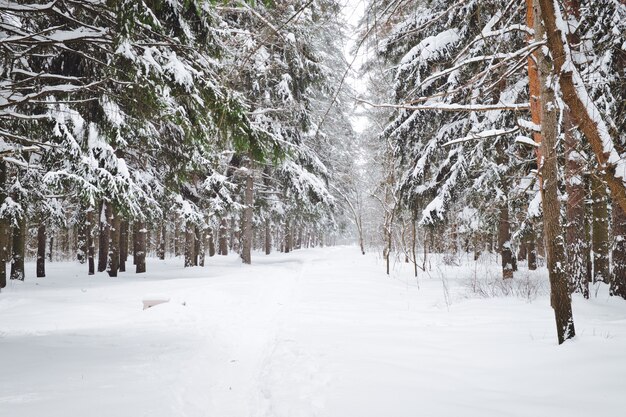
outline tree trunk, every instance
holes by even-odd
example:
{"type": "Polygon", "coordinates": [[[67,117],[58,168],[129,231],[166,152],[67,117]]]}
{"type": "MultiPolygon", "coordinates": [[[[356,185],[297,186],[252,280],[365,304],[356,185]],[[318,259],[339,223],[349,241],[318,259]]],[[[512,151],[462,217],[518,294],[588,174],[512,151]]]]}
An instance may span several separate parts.
{"type": "MultiPolygon", "coordinates": [[[[17,227],[13,226],[12,245],[12,258],[10,278],[24,281],[25,274],[24,266],[26,235],[26,220],[25,216],[21,216],[17,222],[17,227]]],[[[18,201],[16,196],[14,200],[18,201]]]]}
{"type": "Polygon", "coordinates": [[[219,232],[218,241],[219,249],[218,253],[221,255],[228,255],[228,220],[226,217],[222,217],[219,228],[219,232]]]}
{"type": "Polygon", "coordinates": [[[271,224],[269,220],[270,219],[266,219],[265,224],[265,241],[264,246],[266,255],[270,255],[271,251],[271,224]]]}
{"type": "Polygon", "coordinates": [[[610,279],[610,272],[609,251],[610,247],[609,238],[609,223],[608,200],[606,190],[606,186],[601,179],[595,176],[591,176],[592,215],[593,218],[592,229],[593,271],[593,282],[601,281],[608,284],[610,279]]]}
{"type": "Polygon", "coordinates": [[[626,186],[622,178],[615,177],[616,165],[620,160],[615,149],[607,127],[601,118],[600,113],[593,102],[587,99],[587,94],[584,84],[571,60],[569,46],[563,42],[562,23],[561,12],[555,8],[555,0],[537,0],[545,26],[549,50],[554,60],[554,67],[551,74],[558,74],[558,80],[561,88],[563,101],[571,111],[573,120],[590,144],[598,162],[597,174],[601,176],[610,189],[613,202],[626,212],[626,186]]]}
{"type": "Polygon", "coordinates": [[[245,179],[246,181],[244,193],[244,202],[245,208],[243,212],[242,225],[242,250],[241,254],[242,262],[246,264],[251,264],[251,255],[253,240],[253,217],[254,197],[253,192],[254,180],[249,162],[248,167],[248,173],[245,179]]]}
{"type": "Polygon", "coordinates": [[[196,225],[192,230],[193,230],[193,257],[192,261],[194,266],[198,266],[199,264],[199,259],[201,246],[200,241],[200,233],[199,229],[196,225]]]}
{"type": "Polygon", "coordinates": [[[215,255],[216,251],[214,237],[214,229],[209,227],[208,232],[208,241],[209,257],[213,257],[215,255]]]}
{"type": "Polygon", "coordinates": [[[619,296],[626,299],[626,215],[616,207],[612,210],[613,220],[614,242],[612,254],[613,259],[613,271],[611,276],[610,289],[610,295],[615,296],[619,296]]]}
{"type": "Polygon", "coordinates": [[[88,207],[86,215],[86,241],[87,251],[88,271],[88,275],[95,275],[95,243],[93,234],[94,234],[95,215],[93,207],[88,207]]]}
{"type": "Polygon", "coordinates": [[[200,245],[199,258],[199,266],[204,267],[205,265],[206,252],[207,242],[207,231],[203,229],[199,231],[199,241],[200,245]]]}
{"type": "Polygon", "coordinates": [[[136,273],[146,273],[146,260],[147,244],[146,240],[147,236],[147,232],[145,224],[143,221],[135,221],[136,226],[135,241],[134,247],[136,248],[135,262],[136,268],[136,273]]]}
{"type": "MultiPolygon", "coordinates": [[[[10,221],[5,217],[1,217],[0,220],[0,289],[5,288],[7,283],[6,264],[9,258],[9,237],[11,230],[10,221]]],[[[6,190],[6,179],[7,175],[6,162],[0,157],[0,206],[4,204],[8,196],[6,190]]]]}
{"type": "Polygon", "coordinates": [[[185,236],[184,259],[184,267],[190,267],[194,266],[193,258],[194,254],[194,244],[195,236],[194,232],[193,227],[190,223],[187,223],[185,229],[185,236]]]}
{"type": "Polygon", "coordinates": [[[109,277],[117,277],[120,264],[120,221],[119,216],[110,204],[107,204],[107,211],[108,215],[107,219],[110,226],[109,231],[109,236],[110,236],[108,257],[107,270],[109,277]]]}
{"type": "Polygon", "coordinates": [[[47,244],[46,235],[46,227],[43,223],[38,227],[37,240],[37,247],[36,274],[37,278],[45,277],[45,260],[46,242],[47,244]]]}
{"type": "Polygon", "coordinates": [[[501,255],[502,273],[503,279],[508,279],[513,278],[513,254],[511,249],[509,216],[508,203],[504,202],[500,208],[500,213],[498,233],[498,247],[501,255]]]}
{"type": "Polygon", "coordinates": [[[119,252],[120,250],[119,259],[119,272],[126,272],[126,263],[128,256],[128,234],[129,224],[128,220],[120,220],[119,223],[120,230],[119,235],[119,252]]]}
{"type": "Polygon", "coordinates": [[[579,143],[574,133],[569,110],[565,109],[563,120],[565,136],[565,146],[566,190],[568,198],[566,202],[566,216],[567,220],[566,227],[567,257],[567,271],[573,291],[581,293],[585,298],[589,297],[587,277],[586,254],[588,242],[585,238],[585,228],[586,216],[585,209],[586,189],[583,174],[585,162],[582,156],[576,148],[579,143]]]}
{"type": "MultiPolygon", "coordinates": [[[[537,54],[541,92],[541,109],[542,157],[538,164],[542,177],[542,204],[544,216],[544,227],[549,277],[551,289],[551,304],[554,310],[559,345],[569,338],[574,337],[575,333],[570,294],[564,267],[566,259],[563,232],[560,222],[560,202],[558,196],[558,157],[556,148],[558,127],[558,105],[553,88],[550,84],[551,64],[540,49],[537,54]]],[[[534,21],[535,39],[539,41],[543,39],[544,29],[540,18],[541,14],[538,5],[538,0],[534,2],[535,17],[534,21]]]]}
{"type": "MultiPolygon", "coordinates": [[[[80,264],[84,264],[87,259],[87,224],[86,211],[81,206],[78,216],[77,239],[77,247],[76,258],[80,264]]],[[[45,251],[45,242],[44,244],[44,253],[45,251]]]]}
{"type": "Polygon", "coordinates": [[[536,234],[534,229],[531,223],[530,229],[525,237],[526,241],[527,254],[528,260],[528,270],[537,270],[537,261],[536,238],[536,234]]]}
{"type": "Polygon", "coordinates": [[[158,259],[163,260],[165,259],[166,245],[167,238],[166,231],[166,223],[164,218],[161,222],[159,230],[160,234],[159,243],[157,250],[157,255],[158,259]]]}
{"type": "Polygon", "coordinates": [[[100,217],[99,251],[98,266],[98,272],[102,272],[106,270],[107,266],[107,262],[109,249],[110,233],[110,226],[108,220],[110,217],[110,204],[103,201],[101,206],[100,217]]]}
{"type": "Polygon", "coordinates": [[[288,254],[291,250],[291,232],[289,219],[285,221],[284,248],[284,252],[288,254]]]}

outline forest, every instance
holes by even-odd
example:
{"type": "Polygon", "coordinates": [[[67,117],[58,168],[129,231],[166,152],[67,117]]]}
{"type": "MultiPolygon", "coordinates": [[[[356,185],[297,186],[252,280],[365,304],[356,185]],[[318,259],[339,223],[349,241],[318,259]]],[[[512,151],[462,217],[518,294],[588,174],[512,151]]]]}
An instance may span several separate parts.
{"type": "MultiPolygon", "coordinates": [[[[360,273],[391,284],[400,277],[417,292],[434,285],[449,312],[459,290],[489,299],[518,292],[528,299],[546,296],[555,346],[580,343],[578,335],[591,333],[589,310],[615,318],[606,334],[626,344],[626,270],[626,0],[0,0],[0,315],[13,309],[13,297],[38,298],[36,285],[102,286],[144,282],[144,306],[177,298],[145,293],[164,291],[161,279],[203,279],[217,272],[251,277],[290,262],[302,262],[302,269],[275,272],[307,282],[307,268],[328,269],[329,276],[348,262],[372,266],[360,273]],[[473,278],[452,289],[448,281],[473,274],[473,278]],[[492,272],[478,283],[478,267],[492,272]],[[580,307],[583,333],[573,319],[580,307]],[[600,298],[611,305],[597,306],[600,298]]],[[[258,416],[332,415],[316,407],[283,409],[273,402],[258,416]]],[[[201,416],[204,411],[155,411],[156,415],[201,416]]],[[[30,325],[3,328],[0,317],[0,339],[30,325]]],[[[256,302],[254,298],[223,306],[226,312],[256,302]]],[[[214,406],[224,416],[244,414],[214,406]]],[[[270,293],[267,299],[282,305],[281,296],[270,293]]],[[[603,415],[617,415],[609,403],[603,415]]],[[[271,291],[251,283],[252,291],[271,291]]],[[[124,415],[110,409],[101,415],[124,415]]],[[[433,415],[454,415],[451,409],[433,415]]]]}

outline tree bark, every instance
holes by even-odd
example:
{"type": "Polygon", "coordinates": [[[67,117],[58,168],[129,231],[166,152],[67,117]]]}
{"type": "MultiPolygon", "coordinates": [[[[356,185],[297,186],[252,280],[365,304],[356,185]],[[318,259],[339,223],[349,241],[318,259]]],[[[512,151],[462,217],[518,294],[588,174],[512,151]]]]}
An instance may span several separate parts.
{"type": "MultiPolygon", "coordinates": [[[[551,304],[554,310],[559,344],[575,336],[575,332],[568,281],[566,276],[564,267],[566,262],[563,232],[560,222],[560,203],[558,197],[557,135],[558,129],[558,105],[553,87],[549,84],[552,69],[547,57],[539,50],[537,55],[541,90],[541,109],[542,157],[538,164],[542,177],[542,204],[544,216],[544,229],[546,245],[547,261],[551,291],[551,304]]],[[[544,35],[544,28],[539,17],[541,13],[538,4],[541,0],[535,0],[534,6],[535,16],[534,28],[536,40],[542,40],[544,35]]]]}
{"type": "Polygon", "coordinates": [[[584,159],[577,149],[579,142],[574,134],[569,109],[564,109],[563,125],[565,136],[565,169],[567,199],[566,204],[566,216],[567,220],[566,227],[567,257],[567,271],[573,291],[581,293],[585,298],[589,298],[588,283],[586,277],[587,271],[586,258],[585,254],[588,249],[588,242],[585,238],[585,228],[586,216],[585,209],[586,189],[583,174],[585,163],[584,159]]]}
{"type": "Polygon", "coordinates": [[[120,220],[119,223],[120,230],[119,235],[119,272],[126,272],[126,263],[128,256],[128,241],[129,243],[128,234],[129,224],[128,220],[120,220]]]}
{"type": "Polygon", "coordinates": [[[221,255],[228,255],[228,220],[226,217],[222,217],[219,228],[219,234],[218,241],[219,249],[218,253],[221,255]]]}
{"type": "Polygon", "coordinates": [[[146,240],[147,236],[146,224],[142,221],[135,221],[136,229],[135,238],[135,242],[134,246],[136,249],[135,260],[136,269],[136,273],[146,273],[146,260],[147,244],[146,240]]]}
{"type": "Polygon", "coordinates": [[[98,272],[102,272],[106,270],[107,266],[107,262],[109,249],[110,233],[110,226],[108,220],[110,217],[110,204],[103,201],[101,206],[100,217],[99,251],[98,266],[98,272]]]}
{"type": "Polygon", "coordinates": [[[199,265],[199,259],[201,247],[200,238],[200,232],[199,228],[196,226],[192,229],[193,231],[193,260],[192,258],[194,267],[199,265]]]}
{"type": "Polygon", "coordinates": [[[291,232],[290,223],[288,219],[285,222],[284,243],[284,252],[288,254],[291,250],[291,232]]]}
{"type": "Polygon", "coordinates": [[[107,206],[107,222],[109,225],[109,238],[110,236],[107,268],[107,272],[110,277],[117,277],[120,264],[120,218],[115,209],[109,203],[107,206]]]}
{"type": "Polygon", "coordinates": [[[184,267],[190,267],[194,266],[193,258],[194,254],[194,241],[195,239],[193,227],[190,223],[187,223],[185,229],[185,236],[184,259],[184,267]]]}
{"type": "MultiPolygon", "coordinates": [[[[5,288],[7,283],[6,263],[9,258],[9,237],[11,230],[10,221],[6,218],[1,216],[0,221],[0,289],[5,288]]],[[[1,157],[0,159],[0,205],[4,204],[8,195],[6,191],[7,168],[6,163],[1,157]]]]}
{"type": "Polygon", "coordinates": [[[513,278],[513,254],[511,249],[509,216],[508,203],[504,202],[500,208],[500,213],[498,235],[498,245],[501,257],[502,271],[503,279],[509,279],[513,278]]]}
{"type": "Polygon", "coordinates": [[[157,255],[158,259],[163,260],[165,259],[166,245],[167,238],[166,229],[166,223],[164,218],[161,222],[159,229],[160,235],[159,242],[157,250],[157,255]]]}
{"type": "Polygon", "coordinates": [[[621,210],[614,208],[612,212],[613,218],[614,241],[612,254],[613,260],[613,270],[610,283],[610,295],[615,296],[619,296],[626,299],[626,215],[621,210]]]}
{"type": "MultiPolygon", "coordinates": [[[[10,278],[24,281],[25,276],[24,263],[25,254],[26,232],[26,219],[24,215],[17,220],[17,226],[13,226],[12,245],[12,258],[10,278]]],[[[19,201],[16,196],[14,200],[19,201]]]]}
{"type": "Polygon", "coordinates": [[[592,229],[593,271],[593,282],[603,282],[608,284],[610,279],[610,270],[609,253],[610,249],[609,236],[609,224],[608,197],[606,191],[606,186],[601,179],[595,176],[591,176],[592,213],[593,220],[592,229]]]}
{"type": "Polygon", "coordinates": [[[214,237],[214,229],[209,227],[208,232],[208,241],[209,257],[213,257],[215,255],[216,251],[214,237]]]}
{"type": "Polygon", "coordinates": [[[268,218],[265,221],[265,241],[264,246],[266,255],[270,255],[271,251],[271,224],[268,218]]]}
{"type": "Polygon", "coordinates": [[[47,244],[46,235],[46,227],[43,223],[38,226],[37,241],[37,247],[36,274],[37,278],[45,277],[45,261],[46,242],[47,244]]]}
{"type": "Polygon", "coordinates": [[[251,162],[248,162],[248,172],[246,175],[245,179],[244,202],[245,208],[243,212],[242,225],[242,250],[241,254],[242,262],[246,264],[251,264],[251,256],[253,240],[253,225],[254,189],[254,180],[252,172],[251,162]]]}
{"type": "Polygon", "coordinates": [[[619,159],[615,160],[617,152],[613,149],[613,156],[608,148],[613,148],[613,142],[605,144],[604,138],[609,134],[601,118],[600,113],[593,102],[588,99],[584,85],[575,85],[583,83],[572,62],[566,63],[566,59],[570,58],[569,47],[564,41],[564,37],[557,20],[562,21],[560,10],[555,9],[555,0],[537,0],[541,11],[547,37],[548,45],[553,60],[552,74],[556,74],[561,88],[563,101],[571,111],[571,115],[575,123],[589,142],[598,162],[597,174],[601,176],[608,185],[611,192],[612,201],[626,212],[626,186],[621,178],[615,177],[616,165],[619,159]]]}
{"type": "Polygon", "coordinates": [[[95,275],[95,243],[93,234],[94,234],[95,215],[93,207],[88,207],[86,215],[86,239],[87,253],[88,271],[88,275],[95,275]]]}

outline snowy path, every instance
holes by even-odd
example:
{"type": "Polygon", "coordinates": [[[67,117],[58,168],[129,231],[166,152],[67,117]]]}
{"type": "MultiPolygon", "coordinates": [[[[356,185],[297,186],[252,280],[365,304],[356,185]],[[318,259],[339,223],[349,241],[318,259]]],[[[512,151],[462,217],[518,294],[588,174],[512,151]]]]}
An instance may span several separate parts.
{"type": "Polygon", "coordinates": [[[48,279],[13,283],[0,296],[0,416],[127,417],[244,417],[517,416],[618,416],[626,386],[626,303],[600,294],[590,301],[575,299],[575,316],[579,338],[558,348],[547,296],[531,302],[517,298],[469,299],[461,282],[472,273],[469,269],[449,268],[420,279],[420,290],[408,271],[397,270],[388,279],[375,255],[360,256],[354,248],[338,247],[256,257],[254,266],[242,266],[236,257],[210,259],[210,267],[181,270],[179,260],[151,261],[149,275],[139,278],[132,273],[113,281],[103,274],[88,279],[75,264],[51,264],[48,279]],[[142,312],[141,299],[154,296],[168,298],[172,301],[142,312]],[[449,292],[444,292],[443,275],[449,292]]]}

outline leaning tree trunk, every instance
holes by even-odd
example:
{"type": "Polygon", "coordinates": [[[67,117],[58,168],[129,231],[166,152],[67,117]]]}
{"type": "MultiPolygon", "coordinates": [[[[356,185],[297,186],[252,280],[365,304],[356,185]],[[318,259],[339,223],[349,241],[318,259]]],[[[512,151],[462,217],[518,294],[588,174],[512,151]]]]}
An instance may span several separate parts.
{"type": "Polygon", "coordinates": [[[46,227],[43,223],[38,226],[37,241],[37,248],[36,271],[36,275],[38,278],[45,277],[45,260],[46,242],[47,244],[46,235],[46,227]]]}
{"type": "Polygon", "coordinates": [[[136,226],[135,241],[134,246],[136,250],[135,257],[136,273],[146,273],[146,263],[147,241],[147,231],[145,223],[142,221],[135,221],[136,226]]]}
{"type": "Polygon", "coordinates": [[[511,241],[508,202],[504,202],[500,208],[500,213],[498,233],[498,245],[501,256],[502,272],[503,279],[509,279],[513,278],[513,254],[511,248],[511,241]]]}
{"type": "MultiPolygon", "coordinates": [[[[559,344],[575,336],[575,332],[568,281],[565,272],[565,249],[563,232],[560,222],[560,202],[558,196],[558,163],[557,146],[558,118],[558,105],[550,79],[552,68],[547,58],[540,49],[537,54],[541,93],[541,109],[542,157],[538,164],[542,177],[542,204],[544,216],[544,228],[548,270],[551,289],[551,304],[554,310],[559,344]]],[[[541,15],[537,0],[535,0],[534,7],[535,14],[534,25],[536,40],[541,41],[544,35],[544,29],[540,19],[541,15]]]]}
{"type": "Polygon", "coordinates": [[[615,296],[619,296],[626,299],[626,215],[616,207],[612,211],[613,218],[614,244],[612,253],[613,267],[610,284],[610,295],[615,296]]]}
{"type": "Polygon", "coordinates": [[[110,226],[109,235],[110,236],[108,257],[107,270],[109,277],[117,277],[120,263],[120,219],[118,213],[111,205],[109,209],[108,207],[107,211],[109,215],[107,219],[110,226]]]}
{"type": "Polygon", "coordinates": [[[613,203],[626,212],[626,185],[623,179],[616,176],[616,164],[620,158],[613,158],[617,153],[614,147],[613,141],[605,124],[601,118],[599,111],[592,100],[588,100],[588,95],[580,75],[572,62],[571,54],[562,32],[563,24],[560,10],[556,9],[554,0],[537,0],[541,13],[545,26],[547,38],[547,45],[554,62],[553,74],[558,74],[558,81],[561,88],[563,101],[571,111],[572,118],[591,146],[598,162],[598,173],[609,186],[613,203]]]}
{"type": "Polygon", "coordinates": [[[610,269],[609,254],[610,250],[609,235],[609,224],[608,197],[606,191],[606,186],[601,179],[595,176],[591,176],[592,213],[593,217],[592,230],[593,270],[593,282],[601,281],[608,284],[610,279],[610,269]]]}
{"type": "Polygon", "coordinates": [[[108,203],[103,201],[102,203],[100,215],[100,223],[99,246],[98,272],[102,272],[106,270],[107,266],[107,262],[109,249],[110,233],[110,225],[108,221],[110,215],[111,205],[108,203]]]}
{"type": "Polygon", "coordinates": [[[246,264],[251,264],[251,256],[253,240],[253,215],[254,197],[253,192],[254,180],[250,164],[248,164],[248,172],[245,179],[246,181],[244,193],[244,200],[245,208],[243,212],[242,225],[242,250],[241,254],[242,262],[246,264]]]}

